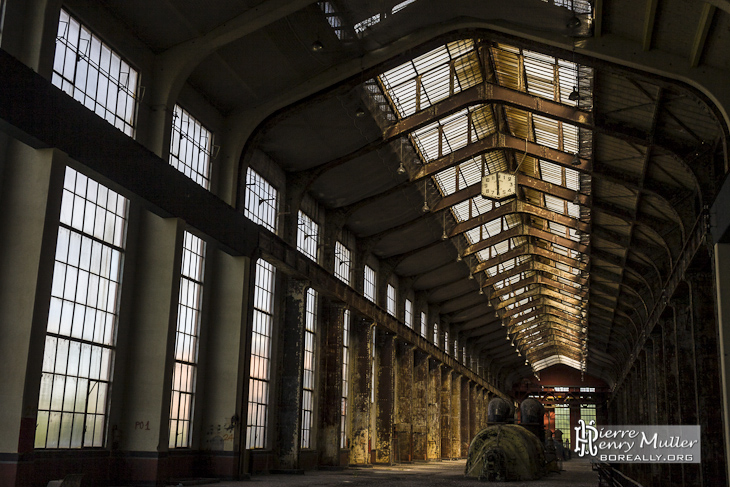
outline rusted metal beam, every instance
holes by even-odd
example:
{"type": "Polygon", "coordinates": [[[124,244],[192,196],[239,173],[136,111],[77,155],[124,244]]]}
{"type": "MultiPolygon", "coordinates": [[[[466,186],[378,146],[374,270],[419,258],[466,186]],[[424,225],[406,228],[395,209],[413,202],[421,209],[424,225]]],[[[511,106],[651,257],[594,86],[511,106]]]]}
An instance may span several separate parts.
{"type": "Polygon", "coordinates": [[[594,120],[591,112],[581,110],[575,107],[566,105],[484,81],[478,85],[462,91],[448,98],[397,122],[383,131],[383,138],[388,140],[416,130],[425,126],[438,119],[472,105],[491,103],[510,106],[590,129],[594,120]]]}
{"type": "Polygon", "coordinates": [[[587,295],[587,288],[578,287],[578,288],[561,283],[555,280],[542,275],[536,274],[505,287],[496,290],[490,295],[490,299],[496,299],[504,295],[509,294],[514,291],[531,285],[544,285],[559,291],[564,291],[573,293],[575,296],[584,297],[587,295]]]}
{"type": "Polygon", "coordinates": [[[475,273],[485,270],[519,256],[524,255],[532,255],[541,257],[570,266],[577,269],[585,269],[587,264],[580,261],[548,250],[539,246],[532,242],[528,242],[512,249],[504,253],[481,262],[473,269],[475,273]]]}
{"type": "Polygon", "coordinates": [[[564,312],[562,309],[552,306],[546,304],[538,307],[533,311],[527,314],[511,318],[506,324],[507,328],[518,326],[521,322],[534,316],[551,315],[564,320],[567,322],[580,323],[581,318],[564,312]]]}
{"type": "Polygon", "coordinates": [[[560,236],[544,231],[523,223],[519,224],[508,230],[504,231],[499,234],[468,246],[464,251],[463,256],[467,256],[475,253],[508,239],[523,236],[530,236],[542,239],[551,243],[560,245],[574,251],[587,254],[588,246],[565,237],[560,236]]]}
{"type": "Polygon", "coordinates": [[[455,227],[450,231],[449,236],[453,237],[496,219],[506,215],[519,213],[537,217],[563,225],[567,227],[579,230],[586,233],[590,231],[590,225],[584,222],[526,202],[515,199],[487,212],[455,225],[455,227]]]}
{"type": "Polygon", "coordinates": [[[542,296],[555,298],[557,300],[562,300],[563,304],[571,304],[579,307],[585,305],[585,301],[580,299],[569,297],[543,286],[544,287],[535,287],[524,292],[524,293],[502,301],[498,303],[495,307],[496,310],[500,310],[510,305],[518,302],[526,298],[537,296],[542,296]]]}
{"type": "Polygon", "coordinates": [[[575,275],[558,269],[548,265],[531,260],[513,268],[499,273],[496,275],[488,278],[482,283],[482,287],[492,286],[495,283],[513,276],[522,272],[531,271],[539,271],[558,276],[563,278],[572,280],[582,286],[586,285],[588,279],[584,278],[576,279],[575,275]]]}
{"type": "Polygon", "coordinates": [[[410,178],[413,182],[454,166],[470,158],[480,154],[497,150],[511,150],[525,153],[531,156],[551,161],[557,164],[583,172],[589,172],[593,169],[591,161],[586,159],[580,159],[580,164],[572,165],[575,155],[540,145],[536,143],[520,139],[508,134],[494,133],[463,148],[457,150],[424,165],[410,178]]]}

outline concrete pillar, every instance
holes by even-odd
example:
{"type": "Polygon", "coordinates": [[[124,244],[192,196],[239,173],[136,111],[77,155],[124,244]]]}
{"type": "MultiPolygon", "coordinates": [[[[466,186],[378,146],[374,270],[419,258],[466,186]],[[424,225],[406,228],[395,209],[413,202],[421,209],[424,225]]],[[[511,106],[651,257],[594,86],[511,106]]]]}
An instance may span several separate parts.
{"type": "Polygon", "coordinates": [[[394,335],[377,328],[376,333],[376,389],[375,412],[375,441],[373,446],[376,451],[375,463],[393,464],[394,460],[393,435],[395,404],[395,340],[394,335]]]}
{"type": "Polygon", "coordinates": [[[429,359],[427,354],[417,349],[414,352],[412,417],[413,423],[413,460],[428,460],[427,454],[428,432],[427,420],[429,407],[428,382],[429,372],[429,359]]]}
{"type": "Polygon", "coordinates": [[[373,327],[372,321],[364,317],[353,314],[351,320],[350,354],[351,358],[351,406],[350,410],[351,422],[350,465],[364,465],[370,463],[370,439],[371,371],[371,351],[373,327]]]}
{"type": "Polygon", "coordinates": [[[452,374],[451,401],[451,450],[450,455],[452,459],[460,458],[461,454],[461,437],[463,417],[462,416],[462,387],[463,377],[455,372],[452,374]]]}
{"type": "MultiPolygon", "coordinates": [[[[139,212],[139,228],[137,241],[133,243],[137,249],[135,266],[133,303],[129,320],[130,326],[125,345],[120,344],[120,354],[126,352],[126,365],[123,407],[124,411],[120,425],[121,449],[134,452],[127,465],[131,482],[161,481],[169,476],[165,470],[163,454],[168,451],[169,433],[169,418],[180,275],[184,223],[178,219],[163,219],[145,210],[139,212]],[[136,427],[140,421],[149,422],[149,429],[136,427]]],[[[118,400],[119,396],[115,393],[112,400],[118,400]]]]}
{"type": "Polygon", "coordinates": [[[441,459],[441,381],[442,377],[441,372],[441,365],[436,359],[428,358],[428,371],[429,375],[428,380],[428,405],[427,460],[441,459]]]}
{"type": "Polygon", "coordinates": [[[396,383],[396,414],[395,425],[398,451],[396,453],[395,462],[411,462],[413,458],[413,438],[414,390],[414,346],[408,343],[399,340],[396,346],[397,368],[396,383]]]}
{"type": "MultiPolygon", "coordinates": [[[[696,370],[695,363],[694,342],[688,284],[681,282],[671,301],[671,305],[674,309],[674,328],[676,340],[676,357],[678,369],[679,391],[679,411],[681,424],[691,425],[698,424],[698,407],[696,389],[696,370]]],[[[700,468],[698,464],[682,464],[683,476],[683,483],[684,487],[701,485],[700,468]]]]}
{"type": "MultiPolygon", "coordinates": [[[[666,376],[667,420],[669,425],[677,425],[681,424],[679,387],[679,371],[677,357],[676,337],[674,323],[674,308],[668,307],[662,316],[662,321],[664,352],[664,368],[666,376]]],[[[671,485],[683,486],[683,466],[680,464],[670,464],[670,469],[671,485]]]]}
{"type": "Polygon", "coordinates": [[[719,243],[714,245],[714,260],[715,298],[717,307],[718,325],[718,342],[719,346],[721,389],[723,398],[722,409],[726,474],[730,479],[730,244],[723,244],[719,243]]]}
{"type": "Polygon", "coordinates": [[[479,431],[480,431],[478,423],[479,411],[478,412],[479,405],[478,398],[480,387],[479,385],[469,382],[469,430],[467,448],[468,453],[468,446],[479,431]]]}
{"type": "Polygon", "coordinates": [[[285,470],[298,469],[300,447],[304,341],[307,281],[287,278],[285,288],[285,302],[283,327],[280,337],[280,369],[278,393],[280,398],[277,413],[277,441],[275,447],[276,469],[285,470]]]}
{"type": "MultiPolygon", "coordinates": [[[[687,271],[686,276],[690,289],[690,309],[693,331],[697,386],[698,423],[701,428],[701,441],[702,461],[701,465],[702,485],[727,485],[727,477],[724,462],[726,457],[724,439],[722,434],[723,424],[720,412],[723,408],[720,377],[719,338],[713,296],[713,280],[708,268],[696,271],[687,271]]],[[[706,254],[704,249],[699,250],[698,260],[706,254]]]]}
{"type": "Polygon", "coordinates": [[[212,474],[227,477],[236,477],[243,472],[246,462],[240,462],[240,455],[244,452],[248,398],[248,386],[251,322],[249,315],[255,265],[249,257],[234,257],[212,247],[206,257],[206,277],[214,276],[205,283],[209,297],[209,328],[207,332],[205,369],[200,371],[198,378],[205,383],[205,394],[197,401],[203,411],[201,448],[210,451],[212,474]],[[227,424],[233,427],[233,435],[219,433],[227,424]]]}
{"type": "Polygon", "coordinates": [[[441,372],[441,404],[440,420],[441,438],[441,458],[448,459],[452,458],[452,432],[451,428],[452,402],[452,387],[453,371],[444,365],[441,372]]]}
{"type": "Polygon", "coordinates": [[[460,458],[467,458],[469,444],[472,438],[471,433],[472,424],[471,417],[472,417],[471,410],[470,396],[471,384],[467,378],[462,378],[461,385],[461,399],[460,403],[461,411],[460,417],[461,421],[460,428],[460,458]]]}
{"type": "Polygon", "coordinates": [[[64,167],[52,159],[61,153],[50,150],[36,151],[14,140],[9,140],[6,152],[0,154],[0,159],[4,159],[3,177],[0,181],[0,204],[3,210],[0,214],[0,307],[0,354],[3,358],[3,372],[0,376],[0,454],[9,459],[0,463],[0,485],[13,485],[27,483],[29,472],[23,470],[23,465],[18,463],[17,455],[31,453],[34,447],[39,392],[51,289],[55,250],[61,201],[64,167]]]}
{"type": "Polygon", "coordinates": [[[318,439],[319,463],[326,466],[340,466],[340,445],[342,394],[343,356],[344,304],[324,299],[322,309],[322,343],[320,355],[320,370],[319,417],[318,439]]]}

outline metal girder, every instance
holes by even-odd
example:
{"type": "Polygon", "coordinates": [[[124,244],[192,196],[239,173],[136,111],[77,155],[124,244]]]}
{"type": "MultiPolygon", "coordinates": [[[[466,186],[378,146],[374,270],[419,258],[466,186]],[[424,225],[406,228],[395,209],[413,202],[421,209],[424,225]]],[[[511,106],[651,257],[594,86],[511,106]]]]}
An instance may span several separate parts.
{"type": "MultiPolygon", "coordinates": [[[[529,188],[543,193],[548,194],[573,202],[578,198],[578,203],[584,206],[588,206],[590,202],[590,197],[582,193],[565,188],[561,186],[534,178],[521,173],[516,173],[516,181],[518,186],[529,188]]],[[[434,207],[434,211],[438,211],[449,207],[480,195],[481,191],[481,183],[476,183],[442,198],[434,207]]]]}
{"type": "Polygon", "coordinates": [[[525,315],[511,318],[508,323],[506,323],[507,328],[519,326],[521,322],[534,316],[547,315],[551,315],[564,320],[567,322],[572,322],[583,326],[583,324],[579,321],[581,318],[569,314],[556,307],[548,305],[544,305],[538,307],[533,311],[525,315]]]}
{"type": "MultiPolygon", "coordinates": [[[[448,97],[444,100],[399,121],[384,129],[381,138],[366,145],[357,150],[316,167],[301,172],[309,175],[309,185],[326,172],[377,149],[397,138],[408,134],[433,122],[438,119],[471,105],[491,103],[504,104],[512,106],[555,119],[580,126],[589,127],[593,125],[593,118],[591,113],[569,106],[490,83],[485,82],[448,97]]],[[[523,142],[519,150],[525,150],[523,142]]]]}
{"type": "Polygon", "coordinates": [[[658,0],[646,0],[646,4],[644,21],[643,50],[647,51],[651,49],[651,45],[656,17],[656,13],[658,0]]]}
{"type": "MultiPolygon", "coordinates": [[[[582,360],[582,356],[572,351],[554,351],[556,352],[549,351],[545,351],[542,353],[537,353],[540,351],[539,349],[534,351],[526,351],[527,358],[533,363],[537,362],[548,357],[553,356],[563,355],[567,357],[580,362],[582,360]]],[[[557,348],[557,345],[550,345],[552,346],[557,348]]]]}
{"type": "Polygon", "coordinates": [[[564,226],[582,231],[588,233],[591,226],[581,221],[529,203],[515,199],[509,202],[493,209],[487,212],[455,225],[448,236],[452,237],[471,230],[498,218],[511,214],[526,214],[564,225],[564,226]]]}
{"type": "Polygon", "coordinates": [[[564,307],[564,303],[561,301],[557,301],[553,298],[549,296],[541,295],[538,299],[534,299],[523,305],[510,309],[503,309],[502,318],[504,320],[533,307],[549,305],[558,308],[564,307]]]}
{"type": "Polygon", "coordinates": [[[537,332],[529,331],[532,333],[537,333],[537,335],[531,334],[528,336],[520,336],[519,334],[515,335],[515,342],[518,342],[522,345],[529,345],[528,342],[532,342],[554,336],[555,337],[559,337],[565,340],[571,341],[575,341],[575,343],[580,343],[581,337],[575,334],[567,333],[565,330],[554,327],[548,324],[545,328],[537,332]]]}
{"type": "Polygon", "coordinates": [[[446,99],[399,121],[383,131],[383,139],[391,139],[416,130],[427,125],[437,119],[472,105],[492,103],[502,105],[507,105],[527,111],[586,128],[590,128],[593,122],[593,117],[591,112],[581,110],[577,108],[487,82],[484,82],[450,96],[446,99]]]}
{"type": "Polygon", "coordinates": [[[535,275],[528,277],[508,286],[496,290],[490,295],[490,299],[495,299],[519,289],[532,285],[544,285],[552,288],[558,291],[564,291],[574,293],[574,295],[584,297],[587,293],[587,289],[582,288],[578,288],[564,284],[539,274],[535,274],[535,275]]]}
{"type": "Polygon", "coordinates": [[[554,244],[560,245],[574,251],[586,254],[588,250],[587,245],[574,241],[568,238],[535,228],[528,224],[521,223],[492,237],[488,238],[467,246],[462,255],[467,256],[475,253],[508,239],[523,236],[529,236],[536,237],[554,244]]]}
{"type": "Polygon", "coordinates": [[[517,257],[524,255],[534,255],[567,265],[574,268],[582,270],[586,268],[586,264],[580,261],[545,249],[531,242],[526,243],[513,248],[502,254],[480,262],[474,269],[475,273],[479,272],[517,257]]]}
{"type": "Polygon", "coordinates": [[[528,290],[521,294],[508,299],[506,299],[498,303],[495,307],[496,310],[504,309],[505,307],[518,302],[526,298],[537,296],[544,296],[562,300],[563,303],[572,304],[578,306],[585,304],[583,300],[573,298],[562,294],[545,287],[538,286],[528,290]]]}
{"type": "Polygon", "coordinates": [[[587,279],[583,278],[580,280],[576,279],[576,276],[538,262],[534,260],[530,260],[511,269],[500,272],[494,276],[487,278],[482,284],[483,288],[491,285],[520,273],[528,271],[541,271],[571,280],[583,286],[587,283],[587,279]]]}
{"type": "Polygon", "coordinates": [[[454,166],[470,158],[483,153],[498,150],[511,150],[525,153],[536,158],[544,159],[581,172],[589,172],[593,169],[591,161],[586,159],[580,159],[580,165],[572,165],[575,155],[540,145],[536,143],[520,139],[508,134],[494,133],[453,152],[427,163],[419,168],[417,172],[411,177],[411,181],[417,181],[425,177],[433,175],[443,170],[454,166]]]}

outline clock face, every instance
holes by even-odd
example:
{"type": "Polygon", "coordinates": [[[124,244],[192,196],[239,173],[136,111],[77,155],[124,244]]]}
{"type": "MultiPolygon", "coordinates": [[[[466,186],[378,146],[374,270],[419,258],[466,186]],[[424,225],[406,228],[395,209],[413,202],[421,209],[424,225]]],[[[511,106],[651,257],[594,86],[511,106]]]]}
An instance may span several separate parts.
{"type": "Polygon", "coordinates": [[[484,176],[482,180],[482,197],[497,200],[504,199],[515,195],[516,191],[516,175],[506,172],[498,172],[484,176]]]}

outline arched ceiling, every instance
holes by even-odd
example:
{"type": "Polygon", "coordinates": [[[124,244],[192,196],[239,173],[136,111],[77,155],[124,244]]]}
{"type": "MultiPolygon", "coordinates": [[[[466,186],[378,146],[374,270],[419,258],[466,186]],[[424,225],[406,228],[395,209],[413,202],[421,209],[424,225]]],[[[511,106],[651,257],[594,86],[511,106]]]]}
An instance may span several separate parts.
{"type": "MultiPolygon", "coordinates": [[[[215,50],[193,69],[187,82],[230,120],[249,117],[257,130],[240,134],[247,142],[242,159],[244,167],[254,152],[263,152],[335,216],[374,254],[412,283],[475,350],[498,366],[524,376],[559,362],[613,382],[619,378],[645,328],[660,307],[704,205],[709,204],[724,172],[722,146],[726,132],[723,115],[720,84],[728,67],[730,4],[674,0],[637,4],[628,0],[567,1],[518,0],[511,2],[463,0],[369,1],[314,2],[265,23],[215,50]],[[501,173],[516,176],[516,194],[497,201],[479,196],[482,175],[501,173]],[[676,80],[704,88],[699,92],[676,80]]],[[[243,15],[272,12],[294,3],[281,0],[238,2],[155,2],[104,0],[105,5],[153,51],[161,54],[243,15]]]]}

